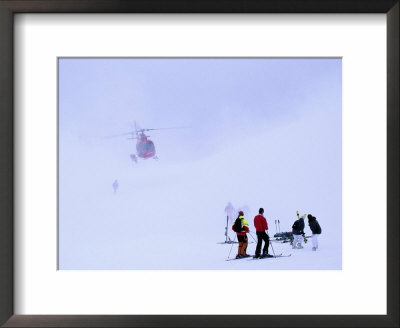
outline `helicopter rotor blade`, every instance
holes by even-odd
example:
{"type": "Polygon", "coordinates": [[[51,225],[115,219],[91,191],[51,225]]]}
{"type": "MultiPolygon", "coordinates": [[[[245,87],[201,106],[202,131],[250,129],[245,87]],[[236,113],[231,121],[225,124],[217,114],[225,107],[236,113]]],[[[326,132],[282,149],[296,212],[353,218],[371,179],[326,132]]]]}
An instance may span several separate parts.
{"type": "Polygon", "coordinates": [[[127,132],[125,133],[117,134],[115,135],[107,136],[104,138],[116,138],[129,135],[133,136],[136,133],[132,132],[127,132]]]}
{"type": "Polygon", "coordinates": [[[137,139],[136,135],[139,133],[148,132],[146,131],[163,130],[180,129],[191,128],[187,126],[176,127],[158,128],[140,129],[137,125],[135,121],[133,130],[131,132],[127,132],[113,135],[107,136],[104,138],[116,138],[124,136],[130,136],[132,137],[128,139],[137,139]]]}
{"type": "Polygon", "coordinates": [[[156,128],[144,129],[140,129],[137,131],[143,132],[147,131],[160,130],[166,130],[175,129],[179,129],[190,128],[186,126],[182,127],[176,127],[160,128],[156,128]]]}

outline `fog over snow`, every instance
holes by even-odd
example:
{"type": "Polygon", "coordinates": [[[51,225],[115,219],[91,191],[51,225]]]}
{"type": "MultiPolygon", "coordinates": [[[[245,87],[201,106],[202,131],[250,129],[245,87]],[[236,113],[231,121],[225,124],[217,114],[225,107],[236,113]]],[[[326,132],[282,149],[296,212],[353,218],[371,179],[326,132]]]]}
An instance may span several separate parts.
{"type": "MultiPolygon", "coordinates": [[[[61,58],[59,64],[59,267],[63,270],[75,269],[150,270],[164,269],[215,270],[323,269],[340,270],[342,261],[342,124],[341,59],[181,58],[103,58],[61,58]],[[289,257],[251,261],[247,259],[225,261],[236,254],[238,245],[221,244],[225,239],[226,214],[224,210],[229,201],[236,209],[243,208],[250,227],[249,241],[256,237],[253,219],[260,207],[264,207],[271,237],[276,232],[275,220],[280,220],[280,231],[290,231],[298,210],[302,214],[313,214],[322,226],[318,252],[311,251],[311,239],[302,250],[293,250],[289,244],[272,243],[275,253],[293,254],[289,257]],[[131,161],[130,154],[136,153],[136,140],[130,140],[128,136],[108,137],[132,131],[135,120],[141,128],[178,128],[146,132],[155,145],[158,159],[131,161]],[[113,183],[118,180],[118,189],[114,192],[113,183]]],[[[248,253],[254,254],[256,243],[249,243],[248,253]]],[[[234,232],[228,227],[229,237],[234,240],[234,232]]],[[[312,234],[305,219],[307,236],[312,234]]]]}

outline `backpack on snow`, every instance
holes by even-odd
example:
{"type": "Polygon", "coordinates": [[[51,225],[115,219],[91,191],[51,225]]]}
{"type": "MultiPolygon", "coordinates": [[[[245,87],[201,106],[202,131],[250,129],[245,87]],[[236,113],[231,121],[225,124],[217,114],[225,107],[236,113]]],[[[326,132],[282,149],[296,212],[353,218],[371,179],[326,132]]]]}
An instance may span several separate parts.
{"type": "Polygon", "coordinates": [[[292,226],[292,229],[297,230],[299,230],[299,222],[297,219],[292,226]]]}
{"type": "Polygon", "coordinates": [[[237,218],[234,223],[233,230],[236,232],[241,232],[242,230],[242,219],[237,218]]]}

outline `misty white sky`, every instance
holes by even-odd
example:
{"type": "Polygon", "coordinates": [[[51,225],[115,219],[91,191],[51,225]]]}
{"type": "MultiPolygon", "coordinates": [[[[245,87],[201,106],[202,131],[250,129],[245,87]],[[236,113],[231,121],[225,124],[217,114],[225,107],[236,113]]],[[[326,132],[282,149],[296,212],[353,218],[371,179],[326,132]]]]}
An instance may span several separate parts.
{"type": "Polygon", "coordinates": [[[172,254],[185,256],[187,249],[201,256],[205,248],[211,253],[217,242],[224,240],[225,206],[229,200],[237,207],[247,206],[249,223],[260,207],[264,207],[267,219],[275,232],[274,219],[280,219],[281,229],[289,231],[297,210],[315,215],[338,244],[336,258],[341,259],[341,238],[342,158],[341,154],[342,84],[341,59],[304,59],[152,58],[91,59],[61,58],[59,64],[59,258],[61,269],[164,269],[221,269],[204,261],[200,267],[189,260],[165,264],[160,260],[172,254]],[[150,139],[154,141],[159,160],[148,159],[133,163],[129,157],[135,150],[135,141],[126,137],[110,138],[106,137],[131,131],[135,120],[143,128],[187,127],[180,129],[149,131],[150,139]],[[119,190],[114,194],[112,184],[116,178],[119,183],[119,190]],[[152,254],[145,260],[137,254],[152,254]]]}

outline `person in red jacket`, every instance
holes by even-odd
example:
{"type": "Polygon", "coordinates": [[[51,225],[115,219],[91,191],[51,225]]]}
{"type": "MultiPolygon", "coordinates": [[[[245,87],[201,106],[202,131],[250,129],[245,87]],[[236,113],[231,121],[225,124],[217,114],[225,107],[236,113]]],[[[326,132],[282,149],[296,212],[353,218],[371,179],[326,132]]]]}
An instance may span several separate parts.
{"type": "Polygon", "coordinates": [[[269,237],[266,231],[268,231],[268,225],[266,220],[264,216],[263,217],[264,209],[262,208],[259,209],[259,214],[255,216],[254,221],[254,225],[256,229],[257,239],[257,243],[255,255],[255,258],[264,257],[268,256],[269,241],[269,237]],[[264,241],[264,244],[263,253],[261,256],[261,251],[262,241],[264,241]]]}
{"type": "Polygon", "coordinates": [[[250,256],[246,253],[248,242],[247,234],[249,231],[249,227],[247,221],[245,220],[243,211],[239,211],[238,216],[234,222],[232,226],[232,230],[236,232],[239,245],[238,246],[238,253],[236,257],[237,259],[250,256]]]}

